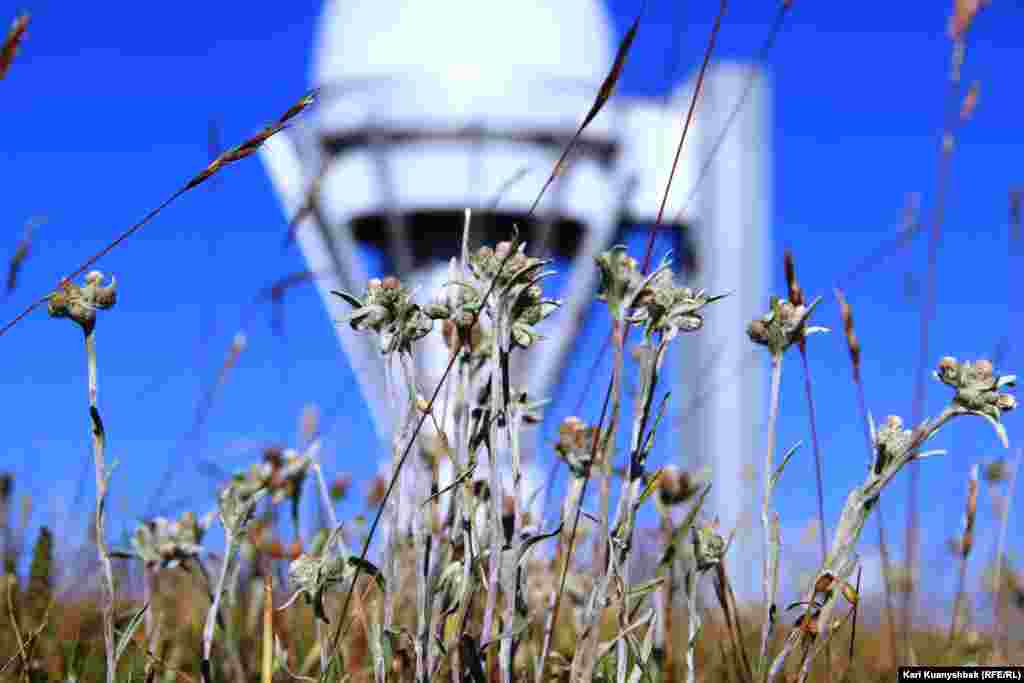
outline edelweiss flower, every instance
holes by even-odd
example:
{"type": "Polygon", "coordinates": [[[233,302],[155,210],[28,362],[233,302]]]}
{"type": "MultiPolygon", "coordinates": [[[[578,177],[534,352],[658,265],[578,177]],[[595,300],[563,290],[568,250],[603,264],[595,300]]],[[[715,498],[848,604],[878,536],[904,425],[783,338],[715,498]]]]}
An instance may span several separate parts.
{"type": "Polygon", "coordinates": [[[60,318],[67,317],[77,323],[87,332],[91,331],[95,324],[96,310],[111,308],[117,301],[116,279],[112,277],[110,285],[104,288],[101,284],[105,275],[99,271],[90,271],[85,278],[86,286],[80,287],[67,280],[61,283],[61,288],[48,296],[48,312],[51,317],[60,318]]]}
{"type": "Polygon", "coordinates": [[[1015,386],[1016,375],[997,376],[994,372],[992,362],[983,359],[972,363],[966,361],[958,362],[954,357],[944,357],[940,362],[934,377],[955,390],[953,404],[958,414],[971,414],[983,417],[992,424],[1004,446],[1009,447],[1005,429],[1001,422],[1001,414],[1016,408],[1016,401],[1013,395],[1000,393],[1001,388],[1015,386]]]}
{"type": "Polygon", "coordinates": [[[387,355],[400,348],[408,348],[412,343],[428,334],[432,328],[432,319],[416,304],[412,300],[412,293],[401,285],[397,278],[390,276],[382,280],[374,278],[369,281],[364,300],[345,292],[331,291],[355,308],[349,319],[352,329],[359,331],[371,330],[379,334],[381,352],[387,355]]]}
{"type": "Polygon", "coordinates": [[[163,517],[158,517],[139,525],[132,536],[131,543],[138,557],[151,567],[158,566],[162,569],[174,568],[188,560],[198,558],[202,551],[202,539],[212,520],[212,513],[199,520],[190,512],[185,512],[179,520],[169,520],[163,517]]]}
{"type": "Polygon", "coordinates": [[[823,332],[829,332],[828,328],[817,326],[807,327],[806,323],[814,309],[821,300],[820,296],[808,306],[794,304],[784,299],[772,297],[769,312],[762,317],[751,322],[748,327],[748,336],[755,343],[768,347],[773,354],[782,354],[792,345],[806,339],[810,335],[823,332]]]}

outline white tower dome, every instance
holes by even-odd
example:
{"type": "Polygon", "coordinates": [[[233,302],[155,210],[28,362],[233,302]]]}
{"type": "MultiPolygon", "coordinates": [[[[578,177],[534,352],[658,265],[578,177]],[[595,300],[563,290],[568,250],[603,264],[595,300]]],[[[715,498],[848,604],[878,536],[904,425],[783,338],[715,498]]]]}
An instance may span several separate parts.
{"type": "Polygon", "coordinates": [[[502,84],[521,82],[542,75],[594,87],[602,81],[611,62],[612,28],[600,0],[536,0],[508,1],[452,0],[405,2],[398,0],[332,0],[325,8],[315,49],[313,79],[317,84],[428,71],[449,81],[492,80],[502,84]]]}

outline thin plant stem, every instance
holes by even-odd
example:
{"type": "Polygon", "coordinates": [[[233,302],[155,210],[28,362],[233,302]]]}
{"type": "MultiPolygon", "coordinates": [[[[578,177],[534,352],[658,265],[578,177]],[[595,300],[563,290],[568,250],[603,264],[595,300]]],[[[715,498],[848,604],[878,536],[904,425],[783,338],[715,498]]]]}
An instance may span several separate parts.
{"type": "MultiPolygon", "coordinates": [[[[608,561],[607,537],[609,528],[611,463],[601,459],[598,463],[598,472],[600,486],[599,513],[599,528],[594,541],[595,571],[603,572],[607,569],[608,561]]],[[[612,320],[614,355],[611,389],[612,400],[608,431],[613,440],[617,430],[621,408],[622,382],[624,364],[626,331],[622,322],[618,320],[612,320]]]]}
{"type": "MultiPolygon", "coordinates": [[[[915,425],[923,418],[925,406],[925,393],[930,361],[930,327],[936,313],[936,298],[938,262],[938,249],[940,244],[950,177],[954,138],[957,118],[960,75],[965,46],[962,39],[958,38],[953,41],[947,103],[946,120],[941,143],[934,214],[929,238],[926,295],[921,309],[919,363],[913,400],[912,421],[915,425]]],[[[906,551],[908,572],[914,577],[919,549],[919,516],[918,511],[919,469],[912,466],[909,479],[906,530],[906,551]]],[[[911,662],[909,637],[914,606],[915,588],[913,579],[903,597],[903,622],[902,626],[904,650],[907,661],[911,662]]]]}
{"type": "Polygon", "coordinates": [[[116,683],[116,664],[113,617],[115,597],[115,586],[111,559],[105,541],[105,506],[108,489],[108,474],[104,456],[105,444],[105,432],[97,406],[98,381],[95,336],[95,326],[88,325],[83,328],[87,361],[89,410],[96,482],[96,514],[95,518],[97,551],[104,581],[103,629],[107,668],[106,679],[108,683],[116,683]]]}
{"type": "MultiPolygon", "coordinates": [[[[860,420],[865,440],[867,456],[867,467],[873,467],[876,456],[876,448],[871,430],[870,417],[867,406],[866,395],[861,369],[861,346],[855,331],[852,309],[841,290],[836,287],[835,296],[840,305],[851,362],[852,374],[860,420]]],[[[876,517],[878,525],[878,540],[883,582],[884,603],[888,632],[888,642],[892,642],[895,636],[896,622],[891,590],[891,566],[886,537],[885,515],[882,508],[883,501],[879,497],[874,504],[878,511],[876,517]]],[[[890,659],[890,667],[895,668],[895,661],[890,659]]],[[[887,648],[887,652],[892,653],[892,648],[887,648]]]]}
{"type": "MultiPolygon", "coordinates": [[[[419,459],[420,471],[414,473],[412,496],[412,517],[415,564],[417,621],[417,635],[415,651],[415,680],[421,683],[426,683],[429,675],[427,668],[426,656],[430,643],[430,596],[428,590],[430,559],[430,550],[427,521],[430,515],[430,508],[419,505],[419,500],[424,462],[419,459]]],[[[399,357],[402,368],[404,381],[409,392],[410,409],[407,420],[415,419],[415,403],[418,398],[414,361],[411,352],[401,351],[399,357]]]]}
{"type": "Polygon", "coordinates": [[[264,577],[263,625],[261,683],[271,683],[273,675],[274,649],[273,616],[273,580],[272,575],[268,573],[264,577]]]}
{"type": "MultiPolygon", "coordinates": [[[[206,388],[196,405],[196,409],[191,427],[178,444],[177,449],[187,456],[198,451],[203,430],[215,404],[218,396],[226,384],[231,371],[247,344],[247,339],[244,333],[238,332],[233,338],[213,384],[206,388]]],[[[170,457],[167,462],[152,496],[145,517],[152,517],[158,509],[159,504],[173,480],[173,476],[181,469],[181,462],[178,458],[170,457]]]]}
{"type": "Polygon", "coordinates": [[[655,238],[658,228],[662,222],[670,191],[688,132],[690,128],[710,61],[727,7],[727,0],[720,0],[719,10],[712,28],[695,84],[695,89],[690,101],[683,128],[676,150],[666,187],[661,200],[655,222],[650,228],[643,266],[643,272],[647,272],[650,266],[655,238]]]}
{"type": "MultiPolygon", "coordinates": [[[[799,341],[799,349],[804,375],[804,387],[807,400],[810,431],[815,467],[818,521],[819,527],[818,534],[821,552],[821,562],[824,563],[827,555],[826,527],[823,504],[823,486],[822,461],[817,430],[816,410],[813,395],[813,386],[811,372],[806,349],[806,337],[799,341]]],[[[825,661],[825,680],[831,680],[831,647],[826,644],[825,661]]]]}
{"type": "Polygon", "coordinates": [[[763,677],[767,672],[768,647],[771,633],[773,610],[777,585],[777,560],[778,546],[772,542],[772,521],[770,503],[772,487],[771,480],[774,470],[774,456],[782,367],[782,353],[773,353],[771,361],[771,378],[766,451],[762,475],[763,479],[763,494],[761,519],[764,539],[763,544],[763,589],[765,614],[762,629],[759,657],[759,671],[763,677]]]}
{"type": "Polygon", "coordinates": [[[549,612],[546,620],[539,663],[537,668],[536,683],[543,683],[547,659],[551,645],[556,619],[556,614],[560,606],[560,600],[567,570],[575,528],[566,523],[570,520],[578,521],[579,515],[582,505],[582,497],[588,476],[581,477],[573,476],[569,484],[569,490],[562,506],[563,530],[559,548],[556,554],[556,564],[560,569],[560,589],[550,595],[549,612]]]}
{"type": "MultiPolygon", "coordinates": [[[[143,563],[144,603],[150,606],[145,615],[146,650],[156,655],[160,639],[160,622],[154,602],[154,598],[157,592],[157,587],[156,583],[157,575],[153,568],[143,563]]],[[[153,661],[147,660],[147,673],[153,665],[153,661]]]]}
{"type": "Polygon", "coordinates": [[[900,230],[896,236],[885,240],[870,253],[849,270],[839,281],[844,287],[851,287],[857,279],[882,263],[885,258],[894,254],[911,244],[913,240],[921,231],[923,224],[918,218],[918,212],[920,195],[916,193],[907,193],[903,211],[902,224],[900,230]]]}
{"type": "MultiPolygon", "coordinates": [[[[463,471],[469,471],[471,457],[468,451],[469,435],[469,412],[468,399],[470,382],[468,363],[463,359],[459,364],[456,383],[455,432],[455,441],[453,474],[463,471]]],[[[452,503],[455,507],[454,514],[454,533],[462,535],[463,553],[462,585],[469,587],[472,579],[473,557],[473,543],[470,512],[470,483],[465,483],[453,490],[452,503]]],[[[462,594],[457,613],[457,632],[454,639],[448,645],[452,660],[452,683],[461,683],[463,675],[461,636],[467,616],[470,591],[466,590],[462,594]]],[[[452,349],[452,361],[462,355],[460,348],[452,349]]]]}
{"type": "Polygon", "coordinates": [[[686,651],[687,675],[686,683],[696,683],[695,651],[698,634],[701,627],[701,619],[697,603],[697,588],[699,573],[695,567],[687,571],[685,581],[688,618],[688,637],[686,651]]]}
{"type": "Polygon", "coordinates": [[[1017,454],[1009,480],[1000,522],[996,552],[995,580],[996,598],[996,620],[999,636],[997,642],[1001,642],[1004,657],[1008,652],[1009,630],[1006,614],[1007,601],[1002,578],[1005,562],[1005,549],[1009,517],[1014,492],[1020,468],[1024,454],[1024,449],[1018,448],[1017,454]]]}
{"type": "Polygon", "coordinates": [[[806,348],[805,340],[802,340],[799,346],[804,373],[804,385],[808,406],[810,432],[815,463],[817,503],[818,509],[819,535],[822,562],[824,562],[827,553],[826,528],[823,505],[823,480],[821,456],[817,431],[816,410],[813,396],[812,379],[806,348]]]}
{"type": "MultiPolygon", "coordinates": [[[[615,349],[615,379],[616,389],[613,398],[612,419],[609,432],[614,440],[618,424],[622,393],[622,379],[625,349],[624,321],[615,321],[616,328],[614,337],[615,349]]],[[[602,554],[601,572],[610,572],[611,567],[609,563],[612,548],[606,545],[605,540],[608,536],[608,509],[609,503],[607,485],[610,478],[610,461],[602,472],[602,511],[600,539],[603,547],[608,551],[602,554]]],[[[628,662],[628,655],[626,639],[622,638],[617,643],[617,673],[618,683],[625,683],[626,669],[628,662]]],[[[620,510],[626,510],[631,503],[629,493],[632,488],[633,465],[631,456],[623,483],[620,501],[620,510]]],[[[619,613],[619,622],[620,630],[625,631],[628,625],[627,609],[628,605],[624,595],[619,613]]],[[[621,563],[623,585],[628,586],[628,555],[623,555],[621,563]]]]}
{"type": "MultiPolygon", "coordinates": [[[[494,615],[500,583],[502,535],[504,535],[501,517],[502,496],[498,474],[497,443],[499,433],[496,415],[500,409],[500,396],[494,375],[492,372],[490,391],[491,407],[488,443],[486,445],[488,456],[488,468],[490,492],[490,521],[491,539],[487,591],[482,633],[482,638],[489,641],[494,635],[494,615]]],[[[501,666],[504,667],[504,657],[500,657],[501,666]]]]}
{"type": "MultiPolygon", "coordinates": [[[[522,543],[523,515],[522,502],[524,498],[522,487],[521,452],[522,405],[515,403],[509,406],[509,413],[507,417],[509,445],[513,466],[513,546],[518,547],[522,543]]],[[[507,628],[512,628],[520,611],[518,606],[525,603],[522,587],[526,582],[526,563],[517,562],[511,571],[511,594],[506,598],[507,610],[507,628]]],[[[517,635],[503,641],[502,645],[508,644],[509,671],[511,676],[514,661],[519,644],[517,635]]],[[[507,363],[504,371],[507,373],[507,363]]]]}
{"type": "Polygon", "coordinates": [[[952,613],[947,641],[947,653],[952,655],[956,636],[959,618],[959,613],[965,597],[966,573],[968,561],[968,553],[963,553],[960,557],[957,580],[957,586],[953,603],[952,613]]]}
{"type": "Polygon", "coordinates": [[[975,464],[971,469],[968,480],[967,495],[963,520],[963,526],[956,549],[959,559],[959,570],[950,626],[947,642],[947,653],[952,656],[961,606],[965,597],[966,573],[968,560],[974,543],[974,529],[977,506],[978,488],[978,468],[975,464]]]}
{"type": "Polygon", "coordinates": [[[718,596],[726,622],[733,640],[733,646],[734,656],[737,660],[737,669],[743,673],[743,680],[753,682],[754,679],[746,648],[744,646],[745,638],[741,618],[733,590],[727,574],[726,559],[722,559],[716,567],[716,587],[720,595],[718,596]]]}
{"type": "Polygon", "coordinates": [[[237,542],[233,533],[227,532],[227,545],[223,562],[220,569],[216,586],[213,593],[211,606],[208,612],[203,632],[203,677],[204,683],[211,683],[210,668],[210,658],[212,650],[214,627],[217,622],[221,600],[229,572],[230,563],[237,547],[237,542]]]}
{"type": "MultiPolygon", "coordinates": [[[[562,599],[564,594],[568,571],[571,561],[571,556],[575,546],[575,540],[578,530],[582,509],[582,502],[586,497],[587,486],[592,477],[588,476],[584,479],[580,497],[580,503],[577,505],[567,546],[563,554],[562,564],[559,581],[559,586],[553,609],[549,631],[554,634],[562,599]]],[[[597,427],[594,433],[591,449],[591,462],[597,461],[599,446],[602,440],[602,430],[613,393],[613,384],[610,380],[606,393],[597,427]]],[[[542,658],[538,671],[538,683],[542,683],[545,679],[547,658],[542,658]]]]}
{"type": "MultiPolygon", "coordinates": [[[[629,329],[621,320],[613,320],[613,338],[615,342],[616,356],[615,366],[598,427],[595,433],[592,462],[598,463],[603,473],[602,483],[606,486],[610,475],[610,462],[606,462],[614,448],[621,404],[622,386],[621,379],[625,342],[629,329]],[[607,433],[603,425],[610,403],[611,408],[607,433]],[[599,444],[607,446],[600,449],[599,444]]],[[[596,626],[598,603],[592,595],[585,615],[585,634],[574,657],[573,671],[579,671],[579,681],[586,681],[591,678],[598,650],[598,630],[596,626]]],[[[609,545],[608,497],[602,488],[602,517],[598,520],[598,532],[602,562],[595,570],[596,580],[594,591],[599,594],[606,593],[614,565],[612,549],[609,545]]]]}
{"type": "Polygon", "coordinates": [[[775,17],[767,35],[748,73],[745,85],[740,97],[736,102],[720,132],[711,146],[710,151],[689,191],[683,204],[677,212],[673,222],[677,224],[681,223],[686,210],[695,198],[700,187],[708,175],[716,157],[733,124],[744,107],[751,93],[759,72],[759,66],[768,63],[768,55],[783,27],[784,21],[792,5],[791,0],[784,0],[779,2],[775,17]]]}

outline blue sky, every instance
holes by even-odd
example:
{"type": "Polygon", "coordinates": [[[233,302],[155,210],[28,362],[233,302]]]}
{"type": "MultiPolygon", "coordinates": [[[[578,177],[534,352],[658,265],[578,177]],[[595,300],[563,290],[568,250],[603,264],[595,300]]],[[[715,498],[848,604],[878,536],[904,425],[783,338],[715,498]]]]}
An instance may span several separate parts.
{"type": "MultiPolygon", "coordinates": [[[[206,164],[208,121],[217,119],[226,145],[240,143],[304,93],[319,2],[283,3],[271,11],[229,3],[79,5],[45,0],[34,5],[29,37],[0,90],[0,170],[5,184],[0,254],[11,254],[27,220],[45,215],[15,294],[0,304],[5,321],[154,206],[206,164]]],[[[245,465],[262,444],[293,442],[303,405],[315,402],[332,421],[325,445],[325,466],[364,481],[376,465],[351,455],[370,440],[370,425],[320,302],[312,287],[292,289],[287,298],[285,340],[272,335],[265,307],[248,327],[249,345],[213,407],[199,450],[181,448],[201,392],[211,383],[246,310],[259,288],[305,267],[297,251],[280,249],[286,223],[263,168],[255,158],[229,169],[215,185],[189,194],[98,264],[122,283],[121,302],[98,326],[100,405],[109,430],[111,455],[121,461],[112,483],[112,533],[132,524],[168,461],[177,470],[169,498],[206,508],[212,484],[195,470],[206,459],[230,470],[245,465]]],[[[773,261],[776,291],[783,294],[782,249],[793,248],[805,291],[826,296],[818,322],[841,329],[831,291],[837,279],[899,228],[905,193],[922,192],[924,216],[931,217],[949,48],[945,30],[949,9],[934,3],[796,3],[769,59],[773,89],[773,261]]],[[[963,79],[982,81],[980,105],[958,140],[939,260],[938,316],[931,333],[932,363],[947,353],[964,359],[990,355],[1003,338],[1011,341],[1002,367],[1024,373],[1012,274],[1024,261],[1010,253],[1007,193],[1023,183],[1018,71],[1024,59],[1020,33],[1024,11],[1016,3],[996,2],[981,15],[970,37],[963,79]]],[[[88,450],[84,354],[78,329],[38,312],[0,339],[5,445],[0,467],[15,472],[19,492],[34,495],[33,524],[84,522],[93,487],[88,450]],[[84,474],[84,505],[72,506],[84,474]]],[[[908,282],[924,283],[925,241],[922,237],[848,290],[864,351],[864,371],[870,409],[879,418],[894,411],[909,418],[917,360],[919,296],[908,296],[908,282]]],[[[833,525],[849,488],[863,477],[864,448],[843,338],[835,334],[811,344],[825,476],[826,518],[833,525]]],[[[694,7],[653,0],[619,86],[625,95],[657,95],[697,69],[717,2],[694,7]]],[[[939,544],[958,527],[969,466],[1002,454],[986,425],[959,421],[935,443],[951,452],[921,468],[925,558],[947,557],[939,544]]],[[[720,34],[717,57],[752,60],[768,32],[775,4],[733,2],[720,34]]],[[[792,542],[815,511],[810,449],[795,459],[777,491],[780,511],[792,542]]],[[[808,438],[799,359],[794,354],[784,371],[780,444],[808,438]]],[[[890,536],[902,537],[905,472],[884,499],[890,536]]],[[[635,1],[615,0],[609,4],[620,36],[638,9],[635,1]]],[[[577,366],[589,368],[605,329],[593,324],[577,366]]],[[[994,528],[983,491],[980,552],[989,554],[994,528]]],[[[927,413],[936,414],[948,397],[944,386],[930,382],[927,413]]],[[[583,413],[596,421],[608,365],[583,413]]],[[[660,463],[672,458],[673,435],[658,445],[660,463]]],[[[1006,419],[1012,443],[1022,427],[1013,413],[1006,419]]],[[[561,417],[576,404],[575,395],[553,407],[561,417]]],[[[1011,537],[1018,548],[1023,531],[1011,524],[1011,537]]]]}

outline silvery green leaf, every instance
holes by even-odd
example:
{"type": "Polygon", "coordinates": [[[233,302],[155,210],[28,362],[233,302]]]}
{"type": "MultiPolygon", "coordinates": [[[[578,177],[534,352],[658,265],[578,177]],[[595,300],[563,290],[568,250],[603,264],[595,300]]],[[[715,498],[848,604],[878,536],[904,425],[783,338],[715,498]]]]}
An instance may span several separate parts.
{"type": "Polygon", "coordinates": [[[365,327],[374,327],[386,321],[389,315],[387,308],[378,304],[372,304],[358,309],[351,313],[349,317],[350,326],[355,330],[360,330],[365,327]]]}
{"type": "Polygon", "coordinates": [[[791,447],[783,457],[782,461],[777,469],[772,475],[770,481],[770,489],[774,489],[785,467],[794,453],[801,447],[803,441],[799,441],[791,447]]]}
{"type": "Polygon", "coordinates": [[[519,550],[519,557],[517,561],[517,568],[522,566],[528,558],[528,553],[530,549],[540,542],[554,537],[561,533],[565,522],[560,522],[557,528],[552,532],[545,534],[539,534],[528,537],[521,542],[519,550]]]}
{"type": "Polygon", "coordinates": [[[145,613],[149,607],[149,603],[147,601],[140,610],[135,613],[122,633],[118,641],[115,651],[114,662],[119,661],[137,629],[142,622],[145,613]]]}
{"type": "Polygon", "coordinates": [[[676,552],[682,547],[686,546],[686,542],[689,532],[706,497],[712,486],[709,481],[691,506],[689,511],[681,524],[675,529],[659,563],[659,568],[665,568],[669,566],[674,558],[676,552]]]}
{"type": "Polygon", "coordinates": [[[986,419],[994,428],[1004,448],[1009,448],[1008,438],[1006,430],[1001,422],[982,412],[972,412],[976,415],[978,415],[986,419]]]}
{"type": "MultiPolygon", "coordinates": [[[[726,298],[733,295],[733,291],[728,291],[724,293],[719,295],[714,295],[707,298],[706,304],[711,304],[726,298]]],[[[699,298],[704,296],[706,290],[700,290],[695,294],[695,298],[699,298]]]]}
{"type": "Polygon", "coordinates": [[[439,303],[428,303],[423,308],[423,313],[432,319],[437,320],[447,319],[451,314],[447,305],[439,303]]]}
{"type": "Polygon", "coordinates": [[[537,337],[529,327],[520,323],[515,323],[512,327],[511,331],[512,339],[516,346],[526,349],[531,346],[537,337]]]}
{"type": "Polygon", "coordinates": [[[357,309],[362,307],[363,303],[356,297],[348,293],[343,291],[331,290],[331,293],[343,299],[348,304],[357,309]]]}
{"type": "Polygon", "coordinates": [[[664,468],[660,468],[650,477],[644,489],[639,496],[635,507],[638,509],[657,489],[664,472],[664,468]]]}
{"type": "Polygon", "coordinates": [[[643,597],[657,590],[667,579],[663,576],[646,582],[632,586],[627,589],[627,597],[632,598],[643,597]]]}
{"type": "Polygon", "coordinates": [[[655,609],[649,608],[639,619],[632,624],[626,627],[617,637],[610,641],[601,644],[597,658],[602,658],[613,650],[619,641],[629,637],[632,632],[642,627],[652,621],[655,616],[655,609]]]}
{"type": "Polygon", "coordinates": [[[476,467],[476,463],[472,463],[449,484],[434,494],[430,496],[423,502],[422,507],[424,507],[436,499],[455,488],[467,479],[472,476],[476,467]]]}
{"type": "Polygon", "coordinates": [[[507,629],[494,638],[487,641],[481,645],[480,650],[482,651],[492,645],[504,640],[515,639],[529,627],[530,621],[526,616],[516,613],[514,617],[511,627],[507,629]]]}

